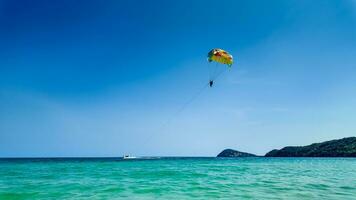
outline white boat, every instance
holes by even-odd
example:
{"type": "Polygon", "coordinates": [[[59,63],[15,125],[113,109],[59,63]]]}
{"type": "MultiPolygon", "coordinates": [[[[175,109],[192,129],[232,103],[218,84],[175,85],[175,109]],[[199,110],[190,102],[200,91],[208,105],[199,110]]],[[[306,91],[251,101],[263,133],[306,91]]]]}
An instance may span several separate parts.
{"type": "Polygon", "coordinates": [[[123,158],[124,159],[136,159],[137,157],[132,156],[128,155],[124,155],[123,158]]]}

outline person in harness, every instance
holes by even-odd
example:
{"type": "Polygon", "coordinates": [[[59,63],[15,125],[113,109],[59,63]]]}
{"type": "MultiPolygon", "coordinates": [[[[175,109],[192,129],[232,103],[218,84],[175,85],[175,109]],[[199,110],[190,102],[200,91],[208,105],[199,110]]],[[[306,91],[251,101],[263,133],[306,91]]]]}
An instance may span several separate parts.
{"type": "Polygon", "coordinates": [[[214,82],[212,81],[214,80],[210,80],[209,82],[209,86],[212,87],[214,82]]]}

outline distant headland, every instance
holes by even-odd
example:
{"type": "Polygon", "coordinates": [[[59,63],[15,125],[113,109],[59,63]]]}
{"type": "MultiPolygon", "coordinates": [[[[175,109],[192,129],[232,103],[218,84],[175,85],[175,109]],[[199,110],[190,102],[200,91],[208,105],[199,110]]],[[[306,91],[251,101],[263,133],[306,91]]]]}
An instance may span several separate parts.
{"type": "MultiPolygon", "coordinates": [[[[264,157],[356,157],[356,137],[350,137],[318,143],[314,143],[306,146],[288,146],[283,148],[279,150],[275,149],[267,153],[264,157]]],[[[238,151],[230,149],[226,149],[216,156],[218,157],[255,157],[256,155],[248,153],[238,151]]]]}
{"type": "Polygon", "coordinates": [[[244,152],[237,151],[232,149],[226,149],[224,150],[216,156],[219,157],[256,157],[256,155],[244,152]]]}

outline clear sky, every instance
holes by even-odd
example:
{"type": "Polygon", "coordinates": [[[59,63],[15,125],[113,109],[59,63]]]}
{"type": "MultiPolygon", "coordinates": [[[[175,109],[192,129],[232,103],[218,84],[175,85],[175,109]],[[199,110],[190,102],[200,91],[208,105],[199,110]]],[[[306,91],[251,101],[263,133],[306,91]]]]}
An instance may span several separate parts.
{"type": "Polygon", "coordinates": [[[287,145],[299,145],[356,135],[356,0],[294,0],[194,1],[186,0],[168,1],[162,0],[142,1],[98,0],[24,1],[0,0],[0,156],[120,156],[127,153],[138,155],[214,156],[226,147],[262,155],[273,148],[280,148],[287,145]],[[208,88],[181,112],[175,114],[208,80],[207,52],[213,48],[222,48],[233,54],[238,63],[217,80],[213,88],[208,88]]]}

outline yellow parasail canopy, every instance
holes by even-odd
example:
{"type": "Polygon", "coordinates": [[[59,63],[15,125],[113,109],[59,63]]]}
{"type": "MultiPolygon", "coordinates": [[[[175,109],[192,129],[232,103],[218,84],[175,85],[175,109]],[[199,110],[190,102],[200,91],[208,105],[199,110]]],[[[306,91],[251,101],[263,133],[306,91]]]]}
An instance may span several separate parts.
{"type": "Polygon", "coordinates": [[[229,65],[227,66],[231,67],[233,63],[233,56],[224,50],[216,48],[214,49],[212,49],[208,54],[208,61],[210,62],[214,61],[219,63],[229,65]]]}

